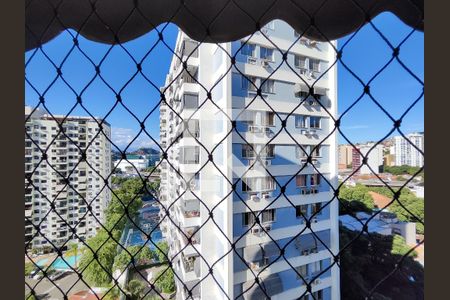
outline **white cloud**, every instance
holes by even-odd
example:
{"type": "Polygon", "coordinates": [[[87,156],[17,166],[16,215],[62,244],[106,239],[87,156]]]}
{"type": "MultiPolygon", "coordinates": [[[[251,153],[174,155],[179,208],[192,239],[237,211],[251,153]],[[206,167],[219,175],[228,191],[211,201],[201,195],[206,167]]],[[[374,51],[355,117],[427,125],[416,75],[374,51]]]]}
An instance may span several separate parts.
{"type": "MultiPolygon", "coordinates": [[[[135,150],[142,147],[148,147],[159,148],[155,144],[144,132],[139,135],[136,140],[132,140],[136,137],[137,133],[131,129],[127,128],[113,127],[111,130],[111,138],[114,144],[121,149],[123,149],[129,145],[133,141],[133,142],[128,150],[135,150]]],[[[159,140],[159,136],[152,136],[155,140],[159,140]]]]}

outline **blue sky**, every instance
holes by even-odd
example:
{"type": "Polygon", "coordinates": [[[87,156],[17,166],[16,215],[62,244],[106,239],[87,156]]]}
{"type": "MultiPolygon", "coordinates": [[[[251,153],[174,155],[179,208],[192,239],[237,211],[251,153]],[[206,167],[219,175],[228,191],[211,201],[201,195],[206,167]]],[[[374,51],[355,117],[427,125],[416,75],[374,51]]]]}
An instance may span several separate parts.
{"type": "MultiPolygon", "coordinates": [[[[115,94],[110,88],[121,94],[124,104],[142,121],[158,103],[160,98],[158,87],[163,85],[172,55],[171,51],[161,42],[157,43],[157,32],[151,32],[133,41],[123,44],[124,48],[92,42],[79,36],[80,49],[97,65],[107,52],[108,54],[101,66],[101,75],[109,87],[98,77],[86,88],[95,75],[94,66],[78,49],[74,49],[65,61],[64,58],[73,45],[72,38],[69,32],[65,32],[42,47],[43,51],[28,51],[25,55],[27,79],[32,85],[25,83],[25,104],[35,106],[38,102],[39,96],[34,89],[44,95],[47,107],[53,114],[67,114],[76,103],[76,95],[71,88],[77,93],[82,93],[83,105],[95,116],[104,117],[112,107],[116,99],[115,94]],[[65,80],[71,85],[70,89],[60,77],[48,88],[58,74],[46,55],[58,66],[64,60],[61,70],[65,80]],[[139,74],[127,85],[127,81],[136,73],[136,64],[126,51],[128,51],[138,63],[145,57],[141,66],[146,78],[139,74]]],[[[395,119],[399,118],[412,102],[420,96],[423,87],[398,64],[395,60],[370,85],[371,94],[395,119]]],[[[343,62],[366,83],[392,56],[392,51],[374,29],[366,24],[343,49],[343,62]]],[[[359,142],[381,139],[392,127],[392,122],[373,102],[367,95],[342,118],[341,129],[352,142],[359,142]]],[[[129,143],[140,129],[139,122],[125,109],[119,104],[106,119],[111,124],[114,143],[122,147],[129,143]]],[[[423,81],[424,67],[424,34],[415,31],[401,47],[399,57],[407,67],[423,81]]],[[[339,63],[338,68],[338,110],[341,115],[363,92],[363,86],[339,63]]],[[[396,46],[412,31],[405,25],[392,14],[385,13],[373,20],[374,25],[396,46]]],[[[424,130],[424,101],[423,96],[404,119],[401,127],[404,132],[420,131],[424,130]]],[[[159,114],[157,108],[145,122],[147,130],[156,140],[159,136],[159,114]]],[[[177,26],[169,24],[163,31],[165,41],[173,50],[177,32],[177,26]]],[[[133,144],[131,148],[151,145],[150,139],[142,134],[133,144]]],[[[71,115],[88,115],[81,107],[77,106],[71,115]]],[[[338,40],[338,47],[341,48],[349,37],[338,40]]],[[[345,142],[341,136],[339,142],[345,142]]]]}

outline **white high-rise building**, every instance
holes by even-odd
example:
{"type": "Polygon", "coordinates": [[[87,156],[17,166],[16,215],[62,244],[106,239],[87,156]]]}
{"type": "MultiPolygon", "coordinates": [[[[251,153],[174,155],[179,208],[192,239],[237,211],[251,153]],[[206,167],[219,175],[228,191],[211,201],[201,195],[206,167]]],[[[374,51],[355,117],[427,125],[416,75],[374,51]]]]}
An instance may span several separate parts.
{"type": "Polygon", "coordinates": [[[174,55],[165,85],[161,90],[166,97],[160,108],[162,158],[160,198],[163,204],[161,229],[170,246],[169,255],[176,273],[182,280],[177,280],[177,299],[186,299],[192,289],[192,299],[265,299],[267,294],[272,299],[297,299],[308,289],[301,276],[311,283],[311,292],[301,299],[339,299],[339,268],[335,265],[329,268],[339,248],[338,221],[338,202],[333,200],[333,192],[329,185],[337,185],[337,143],[335,134],[328,136],[335,125],[329,115],[336,116],[336,69],[332,68],[324,73],[335,59],[335,52],[328,43],[317,42],[302,38],[296,42],[298,35],[287,23],[277,20],[266,25],[263,30],[285,55],[261,34],[256,34],[245,44],[246,39],[219,45],[203,43],[199,46],[182,32],[178,34],[175,51],[185,64],[174,55]],[[255,284],[255,276],[259,276],[260,284],[255,284]],[[310,90],[304,82],[315,86],[310,90]],[[318,100],[307,95],[313,92],[318,100]],[[236,58],[231,60],[227,53],[236,58]],[[284,249],[282,257],[279,249],[284,249]]]}
{"type": "Polygon", "coordinates": [[[95,120],[88,117],[58,116],[52,117],[44,111],[38,109],[33,112],[32,107],[25,107],[25,117],[30,117],[26,123],[25,148],[25,244],[32,240],[31,247],[38,248],[53,247],[49,240],[58,248],[70,239],[74,242],[79,242],[73,235],[72,227],[78,236],[83,240],[95,235],[96,231],[104,221],[104,210],[110,201],[112,192],[104,184],[110,185],[110,180],[105,181],[111,171],[111,162],[110,125],[103,120],[101,131],[98,126],[102,119],[95,120]],[[28,178],[32,179],[33,185],[29,184],[28,178]],[[39,227],[39,234],[33,224],[39,227]],[[83,152],[87,159],[83,159],[83,152]],[[60,131],[64,129],[65,135],[60,131]]]}
{"type": "Polygon", "coordinates": [[[395,165],[397,166],[406,165],[416,167],[422,167],[424,164],[424,157],[411,143],[415,145],[419,150],[424,151],[424,133],[412,133],[405,136],[411,141],[409,142],[402,136],[394,136],[394,143],[393,148],[390,153],[395,155],[395,165]]]}

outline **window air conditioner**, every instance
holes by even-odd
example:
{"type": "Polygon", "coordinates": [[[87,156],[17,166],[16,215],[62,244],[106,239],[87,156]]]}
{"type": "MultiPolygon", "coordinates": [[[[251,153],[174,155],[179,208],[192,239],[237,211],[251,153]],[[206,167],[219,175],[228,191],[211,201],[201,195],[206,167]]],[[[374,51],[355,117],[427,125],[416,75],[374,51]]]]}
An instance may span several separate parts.
{"type": "Polygon", "coordinates": [[[269,60],[267,59],[262,59],[261,61],[261,65],[264,67],[268,67],[269,65],[269,60]]]}
{"type": "Polygon", "coordinates": [[[321,281],[318,277],[315,281],[314,279],[314,284],[318,285],[319,283],[320,285],[321,281]]]}
{"type": "Polygon", "coordinates": [[[259,227],[254,227],[251,229],[251,233],[254,235],[259,236],[261,233],[261,228],[259,227]]]}
{"type": "Polygon", "coordinates": [[[267,193],[263,193],[261,196],[262,199],[266,200],[271,196],[267,193]]]}
{"type": "Polygon", "coordinates": [[[315,216],[312,220],[313,223],[317,223],[318,221],[318,220],[315,216]]]}
{"type": "Polygon", "coordinates": [[[248,57],[248,60],[247,60],[249,64],[256,64],[257,63],[257,59],[254,57],[248,57]]]}
{"type": "Polygon", "coordinates": [[[264,163],[265,161],[265,166],[270,166],[271,164],[271,160],[265,160],[264,163]]]}
{"type": "Polygon", "coordinates": [[[311,134],[315,134],[316,133],[316,129],[310,129],[309,132],[311,134]]]}
{"type": "Polygon", "coordinates": [[[309,251],[310,250],[306,249],[302,251],[302,255],[305,256],[309,255],[309,251]]]}
{"type": "Polygon", "coordinates": [[[256,201],[256,202],[260,200],[260,198],[256,195],[251,195],[250,198],[251,201],[256,201]]]}
{"type": "Polygon", "coordinates": [[[268,224],[264,226],[264,230],[267,232],[268,232],[272,229],[272,225],[270,224],[268,224]]]}

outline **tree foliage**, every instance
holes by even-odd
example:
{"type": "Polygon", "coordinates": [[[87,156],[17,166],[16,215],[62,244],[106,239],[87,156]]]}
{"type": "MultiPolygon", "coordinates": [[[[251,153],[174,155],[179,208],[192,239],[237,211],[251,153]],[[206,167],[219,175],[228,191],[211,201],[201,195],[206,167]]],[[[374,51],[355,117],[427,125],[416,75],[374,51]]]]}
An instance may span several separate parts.
{"type": "Polygon", "coordinates": [[[404,175],[408,174],[409,175],[413,175],[417,173],[420,169],[420,167],[416,167],[405,165],[401,165],[403,166],[384,166],[384,171],[393,175],[404,175]]]}
{"type": "Polygon", "coordinates": [[[78,268],[83,272],[83,276],[90,284],[98,286],[105,286],[111,282],[114,262],[117,255],[117,244],[114,240],[119,240],[128,218],[133,218],[138,214],[138,210],[142,207],[142,202],[141,197],[146,194],[142,181],[138,178],[132,178],[123,182],[118,190],[116,190],[114,195],[106,210],[106,221],[104,225],[106,229],[102,228],[98,230],[95,236],[87,240],[88,247],[81,249],[82,253],[82,257],[78,268]],[[107,233],[110,232],[111,236],[107,233]]]}
{"type": "MultiPolygon", "coordinates": [[[[378,193],[387,197],[393,200],[394,194],[388,187],[368,187],[358,184],[354,187],[346,187],[344,186],[340,189],[339,198],[344,201],[348,205],[340,205],[340,214],[353,214],[358,211],[364,211],[370,213],[374,207],[374,203],[372,198],[368,192],[371,191],[378,193]]],[[[400,221],[415,222],[417,233],[424,234],[424,226],[420,223],[424,221],[424,199],[417,197],[407,188],[403,188],[400,194],[399,201],[395,201],[387,208],[390,212],[395,213],[400,221]],[[407,210],[406,210],[399,204],[401,203],[407,210]],[[412,216],[409,212],[413,214],[412,216]]],[[[399,189],[393,189],[395,193],[399,189]]]]}
{"type": "Polygon", "coordinates": [[[158,259],[159,262],[163,262],[167,261],[167,257],[169,249],[169,247],[166,241],[161,241],[156,244],[157,246],[155,252],[156,250],[156,255],[158,259]]]}
{"type": "Polygon", "coordinates": [[[155,258],[155,254],[149,247],[145,246],[143,248],[140,246],[131,246],[127,247],[127,251],[122,250],[119,255],[117,255],[115,259],[113,268],[114,270],[118,269],[122,271],[131,263],[134,258],[135,265],[139,265],[150,264],[155,258]]]}
{"type": "Polygon", "coordinates": [[[129,281],[126,287],[127,293],[128,291],[127,299],[133,300],[137,299],[141,299],[143,295],[145,290],[145,286],[144,283],[139,280],[135,279],[133,279],[129,281]]]}
{"type": "MultiPolygon", "coordinates": [[[[362,235],[353,241],[359,233],[340,227],[340,244],[344,246],[352,241],[349,247],[342,253],[340,261],[341,277],[341,298],[348,300],[365,299],[369,293],[387,274],[391,273],[394,267],[402,257],[409,249],[402,239],[395,236],[384,236],[377,234],[371,234],[370,238],[366,235],[362,235]]],[[[424,270],[420,263],[413,260],[414,254],[404,258],[400,266],[400,271],[394,273],[385,281],[377,287],[376,292],[371,299],[382,300],[393,299],[400,300],[423,299],[424,270]],[[409,280],[413,277],[414,281],[409,280]]]]}
{"type": "Polygon", "coordinates": [[[34,262],[26,262],[25,265],[25,276],[26,276],[30,275],[32,271],[36,268],[34,264],[32,263],[34,262]]]}
{"type": "Polygon", "coordinates": [[[175,290],[175,284],[173,271],[170,267],[166,269],[162,270],[156,275],[157,281],[156,279],[155,285],[158,289],[164,293],[169,294],[174,292],[175,290]]]}

